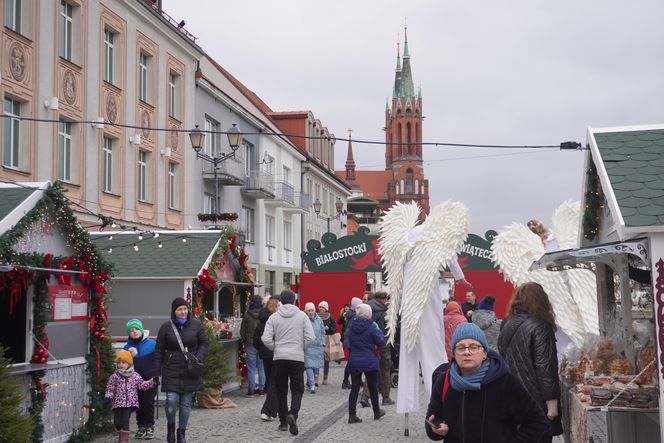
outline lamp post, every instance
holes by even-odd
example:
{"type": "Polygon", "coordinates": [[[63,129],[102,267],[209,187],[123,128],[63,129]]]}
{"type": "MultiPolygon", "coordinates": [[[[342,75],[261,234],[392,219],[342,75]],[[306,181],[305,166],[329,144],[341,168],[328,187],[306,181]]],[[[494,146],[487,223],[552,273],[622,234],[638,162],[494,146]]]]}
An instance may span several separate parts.
{"type": "Polygon", "coordinates": [[[340,219],[340,216],[345,214],[345,211],[343,209],[343,203],[339,197],[337,197],[335,203],[335,208],[337,212],[335,216],[329,217],[321,216],[320,214],[322,205],[318,197],[313,204],[314,211],[317,217],[327,221],[327,232],[330,232],[330,220],[340,219]]]}
{"type": "Polygon", "coordinates": [[[206,153],[201,152],[204,144],[206,133],[200,130],[198,125],[195,125],[195,129],[190,132],[189,135],[192,147],[196,153],[196,159],[202,159],[213,164],[214,169],[215,199],[215,211],[219,212],[218,203],[218,191],[217,170],[220,163],[234,156],[242,141],[242,133],[235,123],[226,132],[231,152],[225,153],[219,153],[219,155],[211,156],[206,153]]]}

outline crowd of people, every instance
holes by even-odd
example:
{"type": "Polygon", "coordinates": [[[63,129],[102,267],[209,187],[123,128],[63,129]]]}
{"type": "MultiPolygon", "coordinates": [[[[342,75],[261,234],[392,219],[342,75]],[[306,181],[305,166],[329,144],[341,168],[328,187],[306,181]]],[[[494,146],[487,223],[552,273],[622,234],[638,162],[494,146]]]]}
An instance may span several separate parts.
{"type": "MultiPolygon", "coordinates": [[[[561,434],[555,315],[544,289],[538,283],[527,283],[517,288],[508,304],[504,321],[498,319],[494,311],[495,297],[488,293],[478,302],[474,290],[467,291],[463,304],[450,299],[442,313],[445,335],[445,351],[449,360],[433,372],[431,397],[426,414],[426,433],[432,440],[459,441],[506,441],[551,442],[552,436],[561,434]]],[[[348,424],[362,422],[357,413],[357,406],[372,407],[374,420],[378,420],[387,413],[381,406],[394,404],[391,395],[392,351],[387,341],[386,318],[389,298],[386,292],[365,293],[363,298],[354,297],[341,310],[337,319],[331,314],[328,302],[306,303],[302,311],[296,304],[296,294],[287,289],[277,296],[253,296],[243,318],[241,329],[248,371],[248,396],[265,396],[258,417],[264,421],[279,421],[278,429],[298,436],[298,418],[305,389],[315,395],[319,384],[328,384],[329,365],[347,358],[341,389],[349,389],[348,424]],[[343,344],[344,351],[334,348],[343,344]]],[[[135,410],[138,429],[135,436],[140,439],[154,439],[154,413],[157,385],[166,394],[167,442],[186,443],[186,430],[194,395],[202,386],[202,363],[207,351],[207,336],[200,321],[193,317],[186,301],[177,297],[171,304],[171,318],[160,327],[155,341],[139,320],[134,318],[127,323],[127,344],[116,356],[116,371],[109,380],[105,397],[111,405],[120,442],[128,441],[130,416],[135,410]]]]}

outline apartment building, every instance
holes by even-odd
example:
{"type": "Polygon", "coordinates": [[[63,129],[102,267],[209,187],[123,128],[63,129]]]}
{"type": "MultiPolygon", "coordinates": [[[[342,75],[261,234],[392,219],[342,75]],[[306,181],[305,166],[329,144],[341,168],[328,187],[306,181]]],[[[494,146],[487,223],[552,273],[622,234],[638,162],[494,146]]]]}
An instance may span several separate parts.
{"type": "Polygon", "coordinates": [[[301,188],[302,165],[307,157],[288,139],[281,135],[281,130],[261,108],[266,105],[250,90],[210,57],[203,57],[201,61],[196,81],[195,110],[196,121],[206,133],[204,151],[210,159],[221,158],[232,152],[224,133],[235,123],[243,135],[241,145],[231,157],[217,163],[202,159],[196,164],[194,176],[201,178],[194,180],[193,195],[204,212],[236,212],[240,217],[234,224],[243,239],[257,280],[261,285],[257,292],[275,294],[291,286],[301,269],[301,217],[311,205],[309,197],[301,188]]]}
{"type": "Polygon", "coordinates": [[[183,228],[195,218],[194,203],[187,199],[186,174],[195,157],[186,147],[188,130],[193,127],[194,70],[202,52],[192,35],[160,9],[160,2],[148,0],[108,0],[103,2],[83,0],[5,0],[0,16],[4,24],[1,34],[0,55],[2,62],[0,89],[4,116],[0,130],[2,157],[0,180],[22,182],[63,181],[82,224],[91,226],[100,223],[95,214],[103,214],[118,222],[143,227],[183,228]]]}

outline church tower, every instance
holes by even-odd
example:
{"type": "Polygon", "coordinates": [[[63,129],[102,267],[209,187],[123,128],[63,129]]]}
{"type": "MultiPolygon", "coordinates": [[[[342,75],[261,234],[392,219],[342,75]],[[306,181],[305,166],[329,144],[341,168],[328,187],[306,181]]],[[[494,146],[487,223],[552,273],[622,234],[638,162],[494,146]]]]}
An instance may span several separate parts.
{"type": "Polygon", "coordinates": [[[401,58],[399,44],[397,44],[397,61],[394,86],[391,103],[386,106],[385,117],[386,143],[386,170],[392,172],[392,179],[388,184],[389,207],[397,201],[407,203],[415,200],[427,215],[429,211],[429,192],[428,181],[424,177],[424,170],[422,156],[422,101],[421,90],[415,93],[410,61],[406,27],[403,54],[401,58]]]}

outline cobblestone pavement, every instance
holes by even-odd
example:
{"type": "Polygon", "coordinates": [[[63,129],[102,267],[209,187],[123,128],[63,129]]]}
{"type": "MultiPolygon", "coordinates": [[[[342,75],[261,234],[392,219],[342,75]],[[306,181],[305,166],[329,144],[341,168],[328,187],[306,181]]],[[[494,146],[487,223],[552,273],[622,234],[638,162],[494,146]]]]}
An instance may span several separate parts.
{"type": "MultiPolygon", "coordinates": [[[[424,414],[428,400],[422,383],[420,393],[421,412],[410,414],[410,436],[404,437],[404,415],[396,413],[395,405],[381,407],[387,411],[386,415],[378,421],[374,421],[371,408],[363,408],[358,404],[358,415],[364,422],[351,425],[347,424],[348,414],[347,406],[349,390],[341,390],[344,364],[338,365],[333,363],[330,368],[330,385],[320,385],[316,394],[311,394],[306,390],[306,386],[298,421],[299,435],[294,437],[288,432],[277,431],[278,421],[268,422],[261,421],[259,416],[264,397],[247,398],[245,389],[229,393],[224,396],[238,404],[238,408],[214,410],[194,408],[191,414],[186,436],[189,443],[202,442],[283,442],[290,441],[299,443],[310,442],[340,443],[361,441],[368,442],[415,442],[428,441],[424,429],[424,414]]],[[[166,420],[162,406],[155,428],[155,442],[166,441],[166,420]]],[[[117,442],[117,435],[107,434],[96,438],[93,442],[102,443],[117,442]]],[[[136,431],[135,416],[132,416],[131,430],[136,431]]],[[[396,401],[396,390],[393,389],[391,397],[396,401]]],[[[129,441],[139,441],[132,436],[129,441]]]]}

